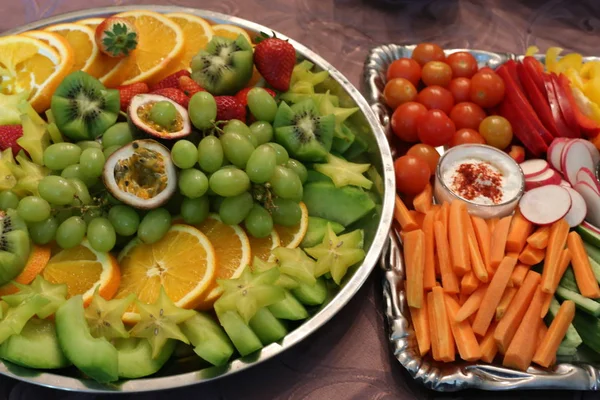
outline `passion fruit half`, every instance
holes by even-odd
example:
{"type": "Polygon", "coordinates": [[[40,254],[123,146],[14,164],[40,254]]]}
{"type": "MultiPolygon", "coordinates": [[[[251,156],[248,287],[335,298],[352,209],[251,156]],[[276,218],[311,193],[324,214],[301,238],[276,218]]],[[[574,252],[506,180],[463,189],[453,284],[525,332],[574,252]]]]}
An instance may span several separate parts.
{"type": "Polygon", "coordinates": [[[139,209],[154,209],[166,203],[176,190],[177,184],[176,169],[171,159],[170,152],[166,147],[152,139],[134,141],[118,149],[107,159],[103,171],[103,181],[108,191],[117,199],[126,204],[139,209]]]}
{"type": "Polygon", "coordinates": [[[128,117],[131,125],[139,131],[154,138],[164,140],[178,139],[186,136],[191,133],[191,125],[188,113],[186,109],[174,101],[164,96],[155,94],[140,94],[133,97],[128,108],[128,117]],[[165,103],[171,105],[174,110],[173,117],[166,123],[162,121],[158,121],[154,116],[155,105],[163,106],[165,103]]]}

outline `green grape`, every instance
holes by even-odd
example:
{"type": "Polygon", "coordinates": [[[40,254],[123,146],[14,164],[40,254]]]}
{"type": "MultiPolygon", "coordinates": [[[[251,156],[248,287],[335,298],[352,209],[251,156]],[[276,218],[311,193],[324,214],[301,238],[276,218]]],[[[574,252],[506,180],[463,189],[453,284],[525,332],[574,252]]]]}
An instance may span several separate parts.
{"type": "Polygon", "coordinates": [[[278,197],[300,201],[302,199],[303,191],[303,187],[298,175],[288,168],[287,168],[280,165],[276,166],[273,174],[269,180],[272,187],[273,191],[278,197]]]}
{"type": "Polygon", "coordinates": [[[104,164],[106,159],[101,149],[94,148],[90,148],[83,151],[80,157],[80,167],[81,173],[85,176],[89,178],[96,178],[101,176],[103,171],[104,164]]]}
{"type": "Polygon", "coordinates": [[[80,141],[75,144],[80,147],[82,151],[82,152],[89,148],[95,148],[101,150],[102,150],[102,144],[96,141],[90,141],[80,141]]]}
{"type": "Polygon", "coordinates": [[[16,209],[18,205],[20,198],[13,191],[9,190],[5,190],[1,192],[0,193],[0,210],[16,209]]]}
{"type": "Polygon", "coordinates": [[[93,220],[97,218],[102,218],[104,217],[104,213],[101,209],[97,208],[91,208],[84,212],[82,216],[83,220],[88,224],[93,220]]]}
{"type": "Polygon", "coordinates": [[[223,133],[232,132],[238,133],[249,139],[251,143],[256,147],[258,143],[254,137],[251,130],[245,123],[241,121],[236,119],[231,119],[223,128],[223,133]]]}
{"type": "Polygon", "coordinates": [[[178,181],[178,186],[181,193],[185,196],[189,198],[196,198],[200,197],[204,195],[208,189],[208,179],[204,173],[198,169],[190,168],[181,171],[178,181]]]}
{"type": "Polygon", "coordinates": [[[110,221],[106,218],[95,218],[88,224],[87,231],[87,238],[92,248],[99,252],[108,252],[113,249],[116,243],[116,232],[110,221]]]}
{"type": "Polygon", "coordinates": [[[67,167],[60,174],[62,178],[68,179],[75,178],[81,180],[88,187],[92,187],[98,182],[98,178],[91,178],[84,175],[81,169],[81,164],[75,164],[67,167]]]}
{"type": "Polygon", "coordinates": [[[271,142],[267,144],[274,148],[275,152],[276,150],[277,159],[276,161],[278,165],[284,165],[289,159],[289,155],[286,149],[282,146],[277,143],[271,142]]]}
{"type": "Polygon", "coordinates": [[[56,241],[59,246],[64,249],[75,247],[81,243],[86,233],[86,223],[81,217],[73,216],[68,218],[58,226],[56,233],[56,241]]]}
{"type": "Polygon", "coordinates": [[[256,140],[258,145],[263,144],[270,142],[273,138],[274,133],[272,125],[268,122],[264,121],[256,121],[250,125],[250,129],[252,133],[252,135],[256,140]]]}
{"type": "Polygon", "coordinates": [[[248,92],[247,97],[247,101],[249,109],[256,119],[262,121],[273,122],[278,108],[275,99],[265,90],[259,87],[255,87],[248,92]]]}
{"type": "Polygon", "coordinates": [[[220,140],[216,137],[212,135],[204,137],[199,143],[197,156],[200,168],[207,173],[212,173],[218,170],[223,164],[224,158],[223,149],[220,140]]]}
{"type": "Polygon", "coordinates": [[[199,92],[193,95],[190,100],[188,106],[188,111],[191,122],[198,129],[203,130],[212,127],[217,115],[217,107],[215,99],[210,93],[203,91],[204,92],[199,92]]]}
{"type": "Polygon", "coordinates": [[[116,233],[122,236],[130,236],[136,233],[137,230],[140,223],[140,218],[138,213],[132,207],[125,205],[117,205],[110,208],[108,215],[108,219],[113,226],[116,233]]]}
{"type": "Polygon", "coordinates": [[[171,153],[171,157],[174,164],[178,167],[182,169],[192,168],[198,160],[198,151],[195,145],[191,142],[187,140],[178,140],[172,148],[171,153]]]}
{"type": "Polygon", "coordinates": [[[273,219],[269,212],[261,206],[255,203],[245,219],[244,222],[246,229],[252,236],[258,238],[262,238],[266,237],[270,235],[273,228],[273,219]]]}
{"type": "Polygon", "coordinates": [[[300,221],[302,216],[302,211],[298,203],[292,200],[279,198],[276,198],[273,202],[273,208],[270,210],[274,223],[284,226],[294,226],[301,222],[300,221]]]}
{"type": "Polygon", "coordinates": [[[52,204],[57,205],[64,205],[71,204],[74,198],[75,192],[75,188],[70,184],[68,180],[59,176],[49,175],[40,180],[38,186],[38,190],[40,197],[52,204]]]}
{"type": "Polygon", "coordinates": [[[33,242],[40,245],[46,244],[53,240],[55,236],[58,226],[58,220],[54,217],[50,217],[42,221],[33,223],[28,226],[30,236],[33,242]]]}
{"type": "Polygon", "coordinates": [[[74,189],[75,192],[74,195],[75,196],[71,204],[75,206],[87,205],[91,203],[92,199],[88,189],[85,183],[81,180],[77,178],[69,178],[68,181],[74,189]]]}
{"type": "Polygon", "coordinates": [[[253,200],[252,196],[249,192],[245,192],[239,195],[225,198],[222,202],[219,208],[219,215],[223,223],[230,225],[240,224],[246,217],[252,208],[253,204],[253,200]]]}
{"type": "Polygon", "coordinates": [[[171,226],[171,214],[164,208],[158,208],[153,210],[152,210],[145,215],[139,225],[137,233],[138,238],[143,242],[149,244],[157,242],[164,236],[171,226]]]}
{"type": "Polygon", "coordinates": [[[210,176],[209,183],[211,189],[218,195],[225,197],[230,197],[238,195],[249,190],[250,188],[250,181],[247,174],[243,171],[234,167],[228,167],[217,171],[210,176]]]}
{"type": "Polygon", "coordinates": [[[191,224],[198,224],[202,222],[207,217],[209,213],[210,202],[208,196],[203,196],[195,199],[185,198],[182,203],[180,211],[181,216],[186,223],[191,224]]]}
{"type": "Polygon", "coordinates": [[[178,112],[176,108],[170,101],[165,100],[163,101],[159,101],[153,104],[151,108],[148,116],[151,121],[159,125],[164,128],[168,128],[172,126],[175,121],[176,121],[178,112]]]}
{"type": "Polygon", "coordinates": [[[245,168],[247,162],[251,154],[255,148],[248,138],[242,134],[234,132],[227,132],[220,137],[221,144],[222,144],[225,156],[231,163],[239,168],[245,168]]]}
{"type": "Polygon", "coordinates": [[[251,181],[255,183],[265,183],[272,177],[276,164],[276,152],[271,146],[264,144],[255,149],[252,153],[246,165],[246,172],[251,181]]]}
{"type": "Polygon", "coordinates": [[[121,147],[133,141],[133,136],[130,128],[128,122],[121,122],[117,123],[106,130],[102,137],[102,145],[105,149],[113,146],[117,146],[121,147]]]}
{"type": "Polygon", "coordinates": [[[17,207],[17,213],[24,221],[29,222],[39,222],[44,220],[50,217],[51,209],[50,204],[46,200],[36,196],[28,196],[21,199],[17,207]]]}
{"type": "Polygon", "coordinates": [[[286,167],[296,173],[300,179],[300,180],[303,185],[306,181],[308,176],[308,172],[306,168],[300,161],[293,159],[289,159],[285,164],[285,168],[286,167]]]}
{"type": "Polygon", "coordinates": [[[117,145],[113,145],[113,146],[108,147],[103,150],[103,153],[105,157],[105,159],[107,159],[116,151],[122,147],[122,146],[117,145]]]}
{"type": "Polygon", "coordinates": [[[69,218],[74,215],[73,209],[67,208],[68,209],[63,209],[57,212],[54,216],[56,220],[58,225],[60,226],[60,224],[69,218]]]}
{"type": "Polygon", "coordinates": [[[52,170],[62,170],[71,165],[78,164],[82,152],[81,148],[75,144],[64,142],[62,143],[56,143],[49,146],[45,149],[43,156],[44,165],[52,170]]]}
{"type": "Polygon", "coordinates": [[[112,205],[119,205],[123,204],[120,200],[116,199],[113,195],[107,192],[105,195],[108,202],[112,205]]]}

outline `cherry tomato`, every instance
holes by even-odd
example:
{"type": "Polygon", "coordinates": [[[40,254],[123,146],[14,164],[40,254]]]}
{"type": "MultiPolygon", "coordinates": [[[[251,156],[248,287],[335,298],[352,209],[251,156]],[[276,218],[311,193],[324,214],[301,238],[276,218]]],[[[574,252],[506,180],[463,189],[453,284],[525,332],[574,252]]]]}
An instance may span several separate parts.
{"type": "Polygon", "coordinates": [[[417,122],[419,118],[427,113],[427,108],[422,104],[414,102],[407,102],[398,107],[394,112],[392,116],[391,123],[392,130],[396,135],[397,137],[406,142],[414,143],[419,141],[417,133],[417,122]]]}
{"type": "Polygon", "coordinates": [[[453,122],[455,123],[456,129],[469,128],[474,130],[478,129],[481,122],[486,117],[486,113],[481,107],[474,103],[468,102],[463,102],[455,105],[452,109],[449,115],[453,122]]]}
{"type": "Polygon", "coordinates": [[[414,60],[410,58],[401,58],[392,62],[388,68],[386,77],[388,81],[395,78],[402,78],[406,79],[412,83],[415,87],[418,86],[419,82],[421,78],[421,66],[414,60]]]}
{"type": "Polygon", "coordinates": [[[452,79],[452,70],[449,65],[444,62],[438,61],[431,61],[426,63],[423,67],[422,72],[422,79],[425,85],[429,86],[436,85],[444,87],[448,86],[448,85],[452,79]]]}
{"type": "Polygon", "coordinates": [[[504,149],[511,143],[513,136],[512,126],[508,120],[501,116],[487,116],[481,123],[479,127],[479,132],[483,137],[488,145],[495,147],[499,149],[504,149]]]}
{"type": "Polygon", "coordinates": [[[463,77],[470,78],[477,72],[478,68],[477,62],[473,55],[467,52],[458,52],[450,54],[447,58],[447,64],[451,67],[452,73],[455,78],[459,77],[463,77]]]}
{"type": "Polygon", "coordinates": [[[396,78],[387,82],[387,83],[384,89],[384,97],[387,105],[394,110],[402,104],[414,100],[418,94],[415,87],[409,80],[402,78],[396,78]]]}
{"type": "Polygon", "coordinates": [[[456,130],[455,126],[451,119],[442,111],[437,109],[427,111],[427,113],[419,119],[417,128],[418,136],[421,142],[435,147],[447,144],[452,138],[456,130]]]}
{"type": "Polygon", "coordinates": [[[397,192],[398,191],[405,194],[414,195],[420,193],[425,187],[429,181],[431,173],[428,164],[420,158],[410,155],[406,155],[397,159],[394,164],[395,169],[396,185],[397,192]]]}
{"type": "Polygon", "coordinates": [[[482,135],[475,130],[467,128],[463,128],[465,129],[460,129],[455,132],[450,142],[450,147],[454,147],[458,145],[465,144],[486,144],[486,142],[482,135]]]}
{"type": "Polygon", "coordinates": [[[470,96],[471,80],[467,78],[461,77],[452,80],[449,84],[448,89],[452,94],[454,98],[455,102],[465,102],[470,101],[470,96]]]}
{"type": "Polygon", "coordinates": [[[440,156],[440,155],[434,147],[423,143],[419,143],[412,146],[407,152],[407,154],[417,157],[421,159],[427,163],[430,169],[430,173],[433,175],[435,173],[440,156]]]}
{"type": "Polygon", "coordinates": [[[482,69],[474,75],[471,80],[471,84],[470,97],[472,102],[477,104],[484,108],[494,107],[502,101],[505,91],[505,85],[501,77],[489,69],[482,69]]]}
{"type": "Polygon", "coordinates": [[[430,43],[419,43],[413,51],[411,58],[418,62],[423,67],[427,62],[432,61],[444,61],[446,57],[444,52],[442,48],[438,45],[430,43]]]}
{"type": "Polygon", "coordinates": [[[440,86],[435,85],[424,88],[417,96],[416,102],[417,101],[422,104],[429,109],[438,109],[443,111],[444,113],[449,114],[451,110],[454,105],[454,99],[450,91],[440,86]]]}

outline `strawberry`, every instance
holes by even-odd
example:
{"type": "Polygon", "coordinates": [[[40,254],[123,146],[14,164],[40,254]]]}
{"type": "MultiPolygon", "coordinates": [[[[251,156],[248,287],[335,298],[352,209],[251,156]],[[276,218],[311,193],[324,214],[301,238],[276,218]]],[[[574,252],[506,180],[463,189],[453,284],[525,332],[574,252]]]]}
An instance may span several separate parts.
{"type": "Polygon", "coordinates": [[[182,90],[175,88],[163,88],[156,90],[152,91],[151,94],[161,95],[170,99],[182,106],[187,110],[189,102],[189,98],[182,90]]]}
{"type": "Polygon", "coordinates": [[[120,96],[120,107],[121,111],[126,112],[129,105],[133,97],[139,94],[147,93],[150,91],[148,85],[142,82],[132,84],[118,87],[119,92],[120,96]]]}
{"type": "Polygon", "coordinates": [[[174,73],[164,78],[156,84],[151,86],[152,91],[159,89],[166,88],[179,88],[179,78],[183,76],[191,77],[191,73],[186,70],[181,70],[174,73]]]}
{"type": "Polygon", "coordinates": [[[217,105],[217,121],[225,121],[233,119],[237,119],[241,121],[246,121],[246,108],[233,96],[215,96],[215,100],[217,105]]]}
{"type": "Polygon", "coordinates": [[[181,89],[185,94],[191,98],[193,95],[201,91],[206,91],[199,84],[190,77],[185,75],[179,77],[178,83],[179,89],[181,89]]]}
{"type": "Polygon", "coordinates": [[[130,52],[135,49],[138,43],[138,39],[139,35],[137,29],[134,24],[126,19],[118,17],[109,17],[97,26],[95,33],[95,41],[100,51],[110,57],[118,58],[128,56],[130,52]]]}
{"type": "Polygon", "coordinates": [[[0,127],[0,150],[4,150],[8,148],[12,148],[13,154],[15,157],[22,148],[16,141],[23,135],[23,130],[21,125],[4,125],[0,127]]]}
{"type": "MultiPolygon", "coordinates": [[[[238,92],[235,95],[235,97],[242,105],[247,106],[247,95],[250,90],[254,88],[252,87],[248,87],[243,89],[242,89],[238,92]]],[[[262,88],[265,90],[275,98],[276,94],[274,91],[268,88],[262,88]]]]}
{"type": "Polygon", "coordinates": [[[296,60],[296,55],[294,47],[288,42],[275,37],[270,37],[261,41],[255,46],[254,53],[254,63],[259,72],[267,82],[274,88],[280,91],[288,91],[292,73],[296,60]]]}

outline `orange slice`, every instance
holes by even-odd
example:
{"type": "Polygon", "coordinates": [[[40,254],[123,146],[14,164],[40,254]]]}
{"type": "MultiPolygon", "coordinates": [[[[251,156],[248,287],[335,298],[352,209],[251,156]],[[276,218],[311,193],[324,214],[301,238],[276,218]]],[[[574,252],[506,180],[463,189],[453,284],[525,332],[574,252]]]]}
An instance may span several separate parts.
{"type": "Polygon", "coordinates": [[[42,112],[49,108],[51,97],[58,85],[71,70],[71,65],[62,61],[59,54],[49,45],[40,40],[23,35],[0,36],[0,93],[7,94],[14,94],[24,92],[29,93],[29,100],[34,109],[38,112],[42,112]]]}
{"type": "Polygon", "coordinates": [[[257,257],[264,261],[268,261],[273,260],[274,257],[272,256],[271,251],[281,245],[280,237],[275,229],[273,229],[270,236],[263,238],[256,238],[248,234],[252,255],[253,257],[257,257]]]}
{"type": "Polygon", "coordinates": [[[59,55],[62,63],[67,64],[74,65],[75,57],[74,50],[66,39],[60,35],[56,33],[47,31],[37,30],[31,30],[23,33],[23,35],[37,39],[42,41],[52,47],[59,55]]]}
{"type": "Polygon", "coordinates": [[[302,213],[301,219],[299,224],[295,226],[289,227],[279,225],[275,225],[274,228],[277,232],[280,238],[280,247],[294,248],[298,247],[301,243],[303,239],[306,234],[308,227],[308,211],[306,205],[302,202],[299,203],[302,213]]]}
{"type": "Polygon", "coordinates": [[[87,26],[91,28],[95,31],[98,25],[104,21],[104,18],[86,18],[88,19],[79,20],[74,23],[87,26]]]}
{"type": "Polygon", "coordinates": [[[131,84],[137,82],[145,82],[152,84],[157,82],[168,74],[173,69],[172,65],[178,63],[183,54],[185,40],[183,30],[174,22],[162,14],[150,11],[130,11],[115,15],[126,19],[135,24],[139,34],[139,39],[136,49],[123,59],[110,71],[99,79],[108,87],[131,84]]]}
{"type": "MultiPolygon", "coordinates": [[[[137,239],[132,240],[122,251],[119,255],[119,259],[122,275],[120,284],[115,298],[125,298],[133,292],[142,303],[153,304],[159,296],[161,285],[165,290],[166,294],[177,306],[185,308],[194,308],[206,294],[207,290],[214,279],[216,268],[216,258],[213,246],[207,237],[199,230],[191,226],[179,224],[174,224],[160,241],[152,244],[146,244],[137,239]]],[[[124,317],[124,321],[134,323],[139,317],[132,308],[124,317]]]]}
{"type": "MultiPolygon", "coordinates": [[[[36,276],[40,274],[46,266],[51,256],[51,247],[47,245],[45,246],[34,245],[29,257],[27,263],[22,271],[13,281],[21,284],[28,285],[34,280],[36,276]]],[[[16,293],[19,291],[11,282],[0,287],[0,296],[2,296],[16,293]]]]}
{"type": "Polygon", "coordinates": [[[46,31],[57,33],[66,39],[74,50],[75,54],[75,62],[72,70],[75,71],[81,70],[93,76],[97,76],[102,68],[98,61],[99,50],[95,41],[94,35],[94,31],[91,27],[74,23],[64,23],[55,25],[45,28],[46,31]]]}
{"type": "Polygon", "coordinates": [[[238,278],[245,266],[249,265],[251,261],[251,249],[248,235],[237,225],[229,225],[222,223],[218,215],[212,214],[196,227],[206,235],[213,245],[217,260],[216,271],[214,279],[208,291],[206,296],[198,307],[201,309],[209,309],[217,298],[222,294],[222,289],[216,284],[216,279],[223,279],[238,278]]]}
{"type": "Polygon", "coordinates": [[[191,60],[200,50],[204,49],[213,36],[213,32],[209,23],[205,20],[199,17],[190,14],[182,13],[165,14],[170,19],[180,26],[183,31],[185,39],[185,43],[182,57],[181,58],[174,68],[174,72],[184,69],[190,70],[190,66],[191,60]]]}
{"type": "Polygon", "coordinates": [[[42,273],[43,278],[52,283],[66,283],[68,290],[68,297],[82,294],[85,305],[89,304],[97,287],[100,295],[107,300],[112,298],[118,289],[121,277],[119,266],[115,257],[108,253],[96,252],[85,239],[81,244],[73,248],[61,250],[49,260],[42,273]]]}
{"type": "Polygon", "coordinates": [[[226,24],[219,24],[217,25],[213,25],[212,28],[214,36],[219,36],[228,38],[233,40],[237,39],[240,34],[244,36],[249,43],[252,44],[252,41],[246,30],[240,27],[234,25],[226,24]]]}

